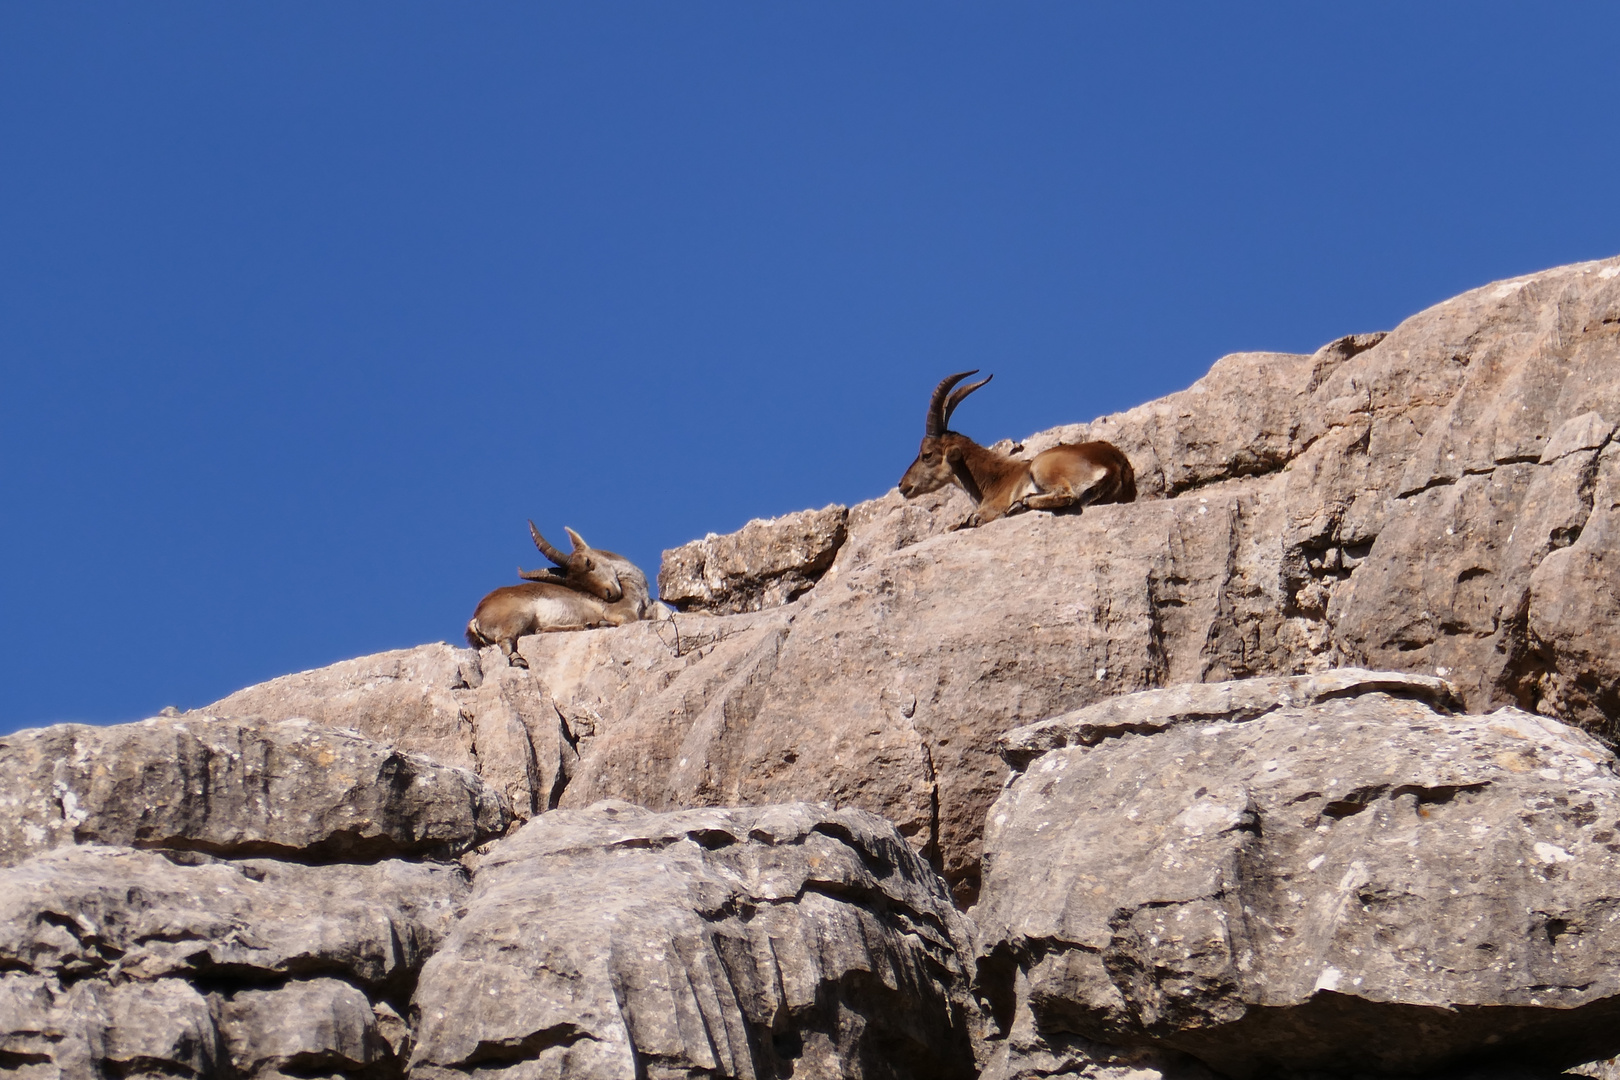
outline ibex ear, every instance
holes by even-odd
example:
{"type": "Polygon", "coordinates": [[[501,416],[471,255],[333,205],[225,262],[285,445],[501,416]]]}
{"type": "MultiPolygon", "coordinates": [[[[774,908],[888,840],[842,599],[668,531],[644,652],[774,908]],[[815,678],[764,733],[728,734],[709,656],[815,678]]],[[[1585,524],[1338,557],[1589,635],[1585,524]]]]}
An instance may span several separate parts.
{"type": "Polygon", "coordinates": [[[582,549],[589,549],[590,545],[576,532],[571,528],[565,526],[565,531],[570,538],[576,551],[582,549]]]}

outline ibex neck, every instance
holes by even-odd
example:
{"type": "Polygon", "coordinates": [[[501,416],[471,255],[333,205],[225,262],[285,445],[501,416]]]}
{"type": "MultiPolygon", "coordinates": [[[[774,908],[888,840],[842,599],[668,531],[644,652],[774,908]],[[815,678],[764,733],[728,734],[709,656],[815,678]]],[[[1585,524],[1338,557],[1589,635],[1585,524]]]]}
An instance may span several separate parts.
{"type": "Polygon", "coordinates": [[[997,451],[981,446],[966,436],[951,432],[942,437],[946,442],[946,452],[961,464],[957,471],[957,481],[976,502],[982,501],[986,492],[998,488],[1007,477],[1024,469],[1024,463],[997,451]],[[973,486],[969,487],[969,479],[973,486]]]}

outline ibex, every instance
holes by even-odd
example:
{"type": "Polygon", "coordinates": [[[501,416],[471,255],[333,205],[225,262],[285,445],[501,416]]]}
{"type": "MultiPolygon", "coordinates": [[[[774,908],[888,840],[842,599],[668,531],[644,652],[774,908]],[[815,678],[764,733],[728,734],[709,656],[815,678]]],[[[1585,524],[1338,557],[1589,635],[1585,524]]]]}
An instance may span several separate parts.
{"type": "Polygon", "coordinates": [[[528,667],[527,663],[516,650],[517,638],[530,634],[623,625],[643,619],[668,619],[669,609],[651,599],[649,584],[643,572],[623,556],[592,548],[571,529],[567,530],[576,550],[565,560],[542,539],[531,523],[532,536],[544,555],[563,566],[567,573],[553,578],[550,571],[519,572],[531,580],[523,584],[498,588],[481,599],[466,629],[466,639],[475,648],[498,645],[511,666],[528,667]],[[604,580],[612,582],[605,590],[612,598],[587,590],[587,581],[599,586],[604,580]]]}
{"type": "Polygon", "coordinates": [[[1027,462],[982,446],[965,436],[947,429],[953,412],[964,398],[990,381],[993,376],[951,391],[959,381],[977,373],[977,369],[948,376],[937,385],[930,400],[924,436],[918,455],[899,482],[900,493],[908,500],[955,482],[977,503],[976,525],[1027,509],[1051,510],[1098,503],[1135,501],[1134,470],[1125,454],[1110,442],[1096,441],[1051,447],[1027,462]]]}

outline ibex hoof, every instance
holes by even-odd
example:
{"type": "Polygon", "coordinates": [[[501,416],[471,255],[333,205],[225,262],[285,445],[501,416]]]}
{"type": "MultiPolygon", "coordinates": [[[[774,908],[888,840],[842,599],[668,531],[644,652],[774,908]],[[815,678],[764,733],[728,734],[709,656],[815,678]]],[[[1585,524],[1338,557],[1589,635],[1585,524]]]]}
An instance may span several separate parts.
{"type": "Polygon", "coordinates": [[[530,668],[528,662],[519,654],[515,652],[508,656],[509,666],[526,669],[530,668]]]}

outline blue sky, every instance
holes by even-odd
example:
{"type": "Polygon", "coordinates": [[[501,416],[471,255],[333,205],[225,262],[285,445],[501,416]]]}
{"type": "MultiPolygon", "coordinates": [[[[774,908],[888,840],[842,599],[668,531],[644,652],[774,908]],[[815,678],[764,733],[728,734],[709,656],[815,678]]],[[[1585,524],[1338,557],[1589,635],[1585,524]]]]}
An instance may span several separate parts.
{"type": "Polygon", "coordinates": [[[4,4],[0,18],[0,730],[63,720],[120,721],[203,703],[273,675],[459,634],[479,596],[535,563],[525,518],[560,542],[564,524],[656,571],[660,550],[758,517],[883,494],[914,455],[929,388],[944,373],[978,366],[998,375],[953,425],[987,442],[1121,409],[1186,386],[1226,351],[1309,350],[1344,333],[1384,329],[1433,302],[1493,279],[1620,252],[1620,7],[1504,5],[421,4],[330,4],[4,4]]]}

